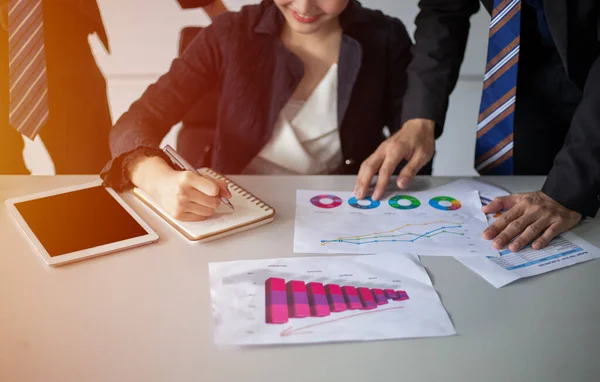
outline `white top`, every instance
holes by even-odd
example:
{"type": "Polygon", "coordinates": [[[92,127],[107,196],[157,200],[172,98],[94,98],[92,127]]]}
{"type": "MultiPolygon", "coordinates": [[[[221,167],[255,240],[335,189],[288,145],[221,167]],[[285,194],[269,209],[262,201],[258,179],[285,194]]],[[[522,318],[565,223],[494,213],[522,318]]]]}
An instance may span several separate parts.
{"type": "Polygon", "coordinates": [[[331,173],[341,165],[342,160],[341,143],[339,133],[337,107],[338,65],[334,63],[306,101],[292,99],[285,105],[278,118],[271,138],[254,160],[249,164],[243,173],[266,174],[322,174],[331,173]]]}

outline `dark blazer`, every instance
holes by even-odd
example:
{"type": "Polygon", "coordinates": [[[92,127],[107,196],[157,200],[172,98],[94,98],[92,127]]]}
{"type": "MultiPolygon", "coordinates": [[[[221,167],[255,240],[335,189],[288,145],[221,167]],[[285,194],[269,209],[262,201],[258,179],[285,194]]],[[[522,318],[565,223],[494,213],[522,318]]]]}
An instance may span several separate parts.
{"type": "MultiPolygon", "coordinates": [[[[258,5],[245,6],[240,13],[226,13],[217,17],[212,24],[201,32],[182,56],[174,61],[170,70],[145,92],[118,121],[112,130],[110,140],[113,159],[102,176],[110,184],[118,188],[123,186],[122,163],[136,149],[145,150],[156,149],[164,136],[188,111],[200,97],[216,87],[220,92],[215,143],[212,155],[212,167],[223,173],[240,173],[270,139],[278,115],[303,77],[303,65],[299,58],[286,49],[279,38],[284,18],[272,1],[267,0],[258,5]]],[[[338,117],[345,167],[339,172],[356,173],[362,161],[368,157],[384,139],[383,128],[387,125],[393,133],[400,128],[404,120],[402,103],[406,85],[406,67],[410,59],[410,39],[402,23],[377,11],[365,9],[357,1],[351,1],[340,17],[343,35],[338,64],[338,117]]]]}
{"type": "MultiPolygon", "coordinates": [[[[210,153],[212,149],[215,133],[215,127],[217,124],[217,113],[220,95],[217,88],[213,92],[205,94],[188,112],[182,119],[181,127],[177,135],[177,150],[186,160],[197,168],[211,166],[210,159],[210,153]]],[[[182,55],[185,50],[190,44],[203,27],[187,27],[181,30],[180,39],[179,55],[182,55]]]]}
{"type": "MultiPolygon", "coordinates": [[[[217,124],[217,113],[219,98],[218,90],[216,89],[211,92],[204,95],[188,112],[182,119],[182,129],[207,129],[211,130],[211,134],[214,135],[214,128],[217,124]]],[[[181,32],[179,53],[180,57],[186,49],[197,35],[203,28],[201,27],[186,27],[181,32]]],[[[180,147],[180,142],[178,138],[178,150],[181,155],[180,147]]]]}
{"type": "MultiPolygon", "coordinates": [[[[547,21],[552,37],[567,73],[571,79],[583,92],[583,98],[575,114],[564,146],[556,158],[554,166],[545,183],[543,191],[564,206],[588,216],[594,216],[600,207],[600,33],[599,6],[596,0],[544,0],[547,21]]],[[[416,19],[415,45],[412,50],[414,58],[408,69],[409,75],[407,97],[428,106],[420,117],[433,119],[439,124],[443,124],[448,104],[448,97],[455,85],[463,58],[470,24],[469,17],[479,10],[479,0],[422,0],[418,3],[421,10],[416,19]]],[[[488,13],[492,11],[493,0],[481,0],[488,13]]]]}

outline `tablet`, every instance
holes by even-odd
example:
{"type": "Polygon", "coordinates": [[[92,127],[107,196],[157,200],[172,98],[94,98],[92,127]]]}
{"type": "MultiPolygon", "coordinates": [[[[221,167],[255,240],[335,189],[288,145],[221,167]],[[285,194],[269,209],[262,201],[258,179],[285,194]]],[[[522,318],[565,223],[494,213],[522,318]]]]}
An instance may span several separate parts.
{"type": "Polygon", "coordinates": [[[48,265],[59,265],[105,254],[158,241],[158,236],[113,189],[103,187],[100,180],[91,183],[48,191],[32,195],[8,199],[6,205],[22,228],[33,246],[48,265]]]}

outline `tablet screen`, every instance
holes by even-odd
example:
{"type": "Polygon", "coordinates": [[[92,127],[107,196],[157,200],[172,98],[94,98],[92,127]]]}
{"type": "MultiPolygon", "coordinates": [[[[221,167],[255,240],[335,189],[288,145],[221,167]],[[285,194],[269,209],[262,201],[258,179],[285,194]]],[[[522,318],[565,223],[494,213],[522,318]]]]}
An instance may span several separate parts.
{"type": "Polygon", "coordinates": [[[112,196],[104,187],[99,186],[51,196],[25,202],[15,203],[16,208],[51,257],[62,255],[103,245],[147,235],[148,233],[112,196]]]}

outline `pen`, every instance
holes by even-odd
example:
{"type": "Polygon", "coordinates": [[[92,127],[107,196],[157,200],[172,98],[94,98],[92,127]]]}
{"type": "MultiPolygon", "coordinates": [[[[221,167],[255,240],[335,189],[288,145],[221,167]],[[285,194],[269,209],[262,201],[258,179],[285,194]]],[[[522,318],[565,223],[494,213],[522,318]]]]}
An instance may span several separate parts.
{"type": "MultiPolygon", "coordinates": [[[[207,179],[213,180],[211,178],[206,176],[198,172],[197,170],[169,145],[167,144],[163,149],[166,155],[179,167],[184,170],[191,171],[207,179]]],[[[228,205],[231,209],[235,208],[227,198],[221,196],[220,198],[224,204],[228,205]]]]}

